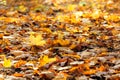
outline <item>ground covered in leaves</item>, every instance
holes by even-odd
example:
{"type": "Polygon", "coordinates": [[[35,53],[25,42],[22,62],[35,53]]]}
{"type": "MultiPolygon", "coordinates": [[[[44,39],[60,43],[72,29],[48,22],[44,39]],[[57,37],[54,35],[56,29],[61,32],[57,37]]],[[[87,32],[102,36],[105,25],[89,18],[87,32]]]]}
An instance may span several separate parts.
{"type": "MultiPolygon", "coordinates": [[[[32,1],[26,0],[22,0],[19,2],[8,2],[7,6],[6,4],[0,6],[0,80],[120,80],[120,5],[119,7],[120,1],[118,0],[42,0],[30,0],[32,1]]],[[[9,0],[12,1],[14,0],[9,0]]]]}

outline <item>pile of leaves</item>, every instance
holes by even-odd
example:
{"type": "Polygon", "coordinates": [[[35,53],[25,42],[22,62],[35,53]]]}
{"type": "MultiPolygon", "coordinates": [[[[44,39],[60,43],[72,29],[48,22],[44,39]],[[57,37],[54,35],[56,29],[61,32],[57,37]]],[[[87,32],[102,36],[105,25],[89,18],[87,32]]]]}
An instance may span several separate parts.
{"type": "Polygon", "coordinates": [[[93,0],[95,1],[89,0],[22,0],[17,2],[17,0],[11,0],[7,2],[9,3],[0,6],[0,80],[119,80],[120,78],[120,6],[119,8],[120,0],[93,0]]]}

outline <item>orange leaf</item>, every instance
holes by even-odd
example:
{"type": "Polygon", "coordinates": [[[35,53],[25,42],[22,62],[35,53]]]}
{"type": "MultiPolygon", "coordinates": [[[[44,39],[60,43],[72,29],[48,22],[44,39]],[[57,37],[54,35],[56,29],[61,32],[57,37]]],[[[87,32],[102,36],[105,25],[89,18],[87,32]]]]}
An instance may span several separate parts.
{"type": "Polygon", "coordinates": [[[38,70],[34,70],[33,73],[35,74],[39,74],[39,71],[38,70]]]}
{"type": "Polygon", "coordinates": [[[0,34],[0,39],[3,38],[3,34],[0,34]]]}
{"type": "Polygon", "coordinates": [[[72,67],[69,71],[71,72],[79,68],[79,66],[76,66],[72,67]]]}
{"type": "Polygon", "coordinates": [[[74,44],[72,44],[68,47],[71,49],[75,48],[77,46],[74,44]]]}
{"type": "Polygon", "coordinates": [[[40,29],[44,32],[52,33],[52,31],[48,28],[42,28],[40,29]]]}
{"type": "Polygon", "coordinates": [[[69,40],[61,40],[63,39],[59,40],[58,39],[58,43],[63,46],[65,46],[71,43],[70,42],[69,40]]]}
{"type": "Polygon", "coordinates": [[[90,75],[96,73],[96,70],[90,70],[88,71],[84,71],[83,74],[88,75],[90,75]]]}
{"type": "Polygon", "coordinates": [[[14,64],[14,67],[17,68],[25,64],[26,62],[27,61],[19,60],[18,62],[14,64]]]}
{"type": "Polygon", "coordinates": [[[13,76],[18,77],[23,77],[25,75],[21,73],[14,73],[13,76]]]}
{"type": "Polygon", "coordinates": [[[105,67],[102,65],[96,70],[103,71],[105,70],[105,67]]]}

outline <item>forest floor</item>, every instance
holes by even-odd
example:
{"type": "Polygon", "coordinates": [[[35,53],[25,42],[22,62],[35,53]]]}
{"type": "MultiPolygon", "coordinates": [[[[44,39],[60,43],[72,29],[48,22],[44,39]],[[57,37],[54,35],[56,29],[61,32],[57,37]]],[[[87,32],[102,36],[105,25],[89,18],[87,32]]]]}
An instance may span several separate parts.
{"type": "Polygon", "coordinates": [[[24,0],[20,0],[22,1],[17,3],[6,5],[1,5],[0,8],[0,80],[120,80],[120,5],[119,7],[120,1],[118,0],[45,0],[39,4],[33,0],[33,2],[25,2],[24,0]]]}

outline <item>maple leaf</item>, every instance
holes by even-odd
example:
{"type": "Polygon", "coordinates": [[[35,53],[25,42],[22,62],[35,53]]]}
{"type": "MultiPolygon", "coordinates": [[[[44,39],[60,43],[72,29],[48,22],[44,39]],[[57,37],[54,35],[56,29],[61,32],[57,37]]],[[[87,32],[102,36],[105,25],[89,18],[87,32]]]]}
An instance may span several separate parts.
{"type": "Polygon", "coordinates": [[[42,35],[38,34],[40,35],[34,36],[35,33],[34,32],[32,33],[31,31],[30,35],[29,40],[30,38],[30,44],[33,45],[42,46],[47,43],[46,42],[45,40],[43,40],[42,35]]]}
{"type": "Polygon", "coordinates": [[[3,66],[7,68],[11,67],[12,64],[11,63],[10,59],[6,59],[6,57],[4,57],[4,61],[3,66]]]}
{"type": "Polygon", "coordinates": [[[41,59],[40,57],[40,67],[44,66],[45,64],[53,62],[57,60],[56,58],[47,58],[49,57],[45,55],[45,57],[44,55],[41,59]]]}

